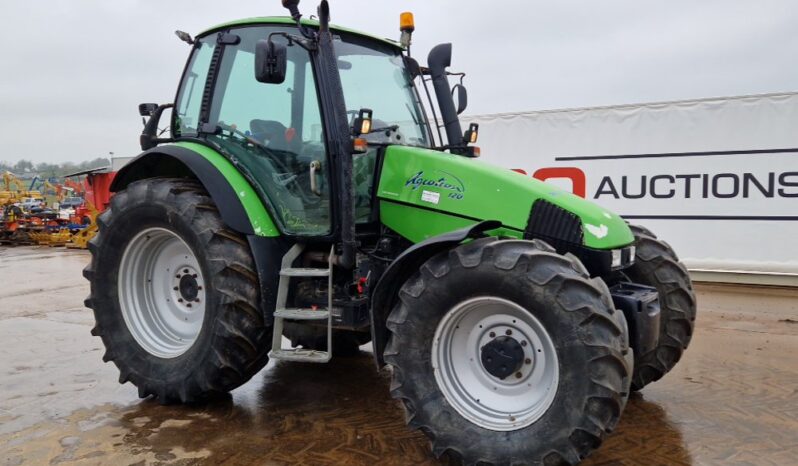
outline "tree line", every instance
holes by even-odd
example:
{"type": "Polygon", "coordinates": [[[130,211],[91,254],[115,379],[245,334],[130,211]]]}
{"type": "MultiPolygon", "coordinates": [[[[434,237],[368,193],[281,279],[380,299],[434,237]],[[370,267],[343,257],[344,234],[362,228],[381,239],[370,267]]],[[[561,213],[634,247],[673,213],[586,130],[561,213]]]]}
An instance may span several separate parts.
{"type": "Polygon", "coordinates": [[[96,168],[108,167],[111,164],[108,158],[99,157],[92,160],[76,163],[70,162],[66,162],[58,164],[45,162],[37,163],[24,159],[14,163],[4,161],[0,161],[0,174],[8,170],[19,177],[30,178],[34,176],[38,176],[45,179],[54,178],[61,178],[68,174],[96,168]]]}

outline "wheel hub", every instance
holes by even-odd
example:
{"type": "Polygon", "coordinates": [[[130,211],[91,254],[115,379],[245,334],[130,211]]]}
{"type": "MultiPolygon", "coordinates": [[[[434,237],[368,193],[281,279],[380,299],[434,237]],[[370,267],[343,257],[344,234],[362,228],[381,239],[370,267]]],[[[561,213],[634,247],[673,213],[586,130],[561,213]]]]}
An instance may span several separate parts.
{"type": "Polygon", "coordinates": [[[204,321],[206,296],[202,272],[197,258],[189,246],[175,232],[162,228],[149,228],[133,237],[123,253],[119,274],[119,302],[124,320],[132,336],[144,350],[155,356],[163,358],[175,358],[186,352],[198,338],[204,321]]]}
{"type": "Polygon", "coordinates": [[[447,400],[462,416],[478,426],[495,431],[513,431],[528,426],[542,417],[553,402],[559,382],[558,358],[555,346],[544,325],[528,310],[513,302],[493,296],[470,298],[456,305],[441,319],[436,330],[431,349],[435,379],[439,388],[447,400]]]}
{"type": "Polygon", "coordinates": [[[517,372],[524,364],[525,356],[523,348],[519,342],[510,336],[500,336],[495,338],[481,348],[481,361],[483,366],[488,373],[493,376],[503,380],[512,374],[517,372]]]}
{"type": "Polygon", "coordinates": [[[202,288],[197,279],[199,275],[189,268],[184,268],[181,272],[177,273],[175,279],[177,284],[172,290],[177,292],[176,295],[179,303],[181,298],[185,302],[189,303],[200,302],[198,298],[202,289],[202,288]]]}

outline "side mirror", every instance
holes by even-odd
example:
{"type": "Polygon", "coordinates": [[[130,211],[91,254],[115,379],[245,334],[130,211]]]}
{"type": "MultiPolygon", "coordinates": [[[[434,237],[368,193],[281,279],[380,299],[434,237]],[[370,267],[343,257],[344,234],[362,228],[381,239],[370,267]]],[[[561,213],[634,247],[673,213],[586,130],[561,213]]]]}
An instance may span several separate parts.
{"type": "Polygon", "coordinates": [[[261,40],[256,43],[255,64],[255,77],[258,82],[270,84],[280,84],[284,82],[286,77],[287,61],[287,49],[286,45],[276,43],[270,40],[261,40]]]}
{"type": "Polygon", "coordinates": [[[160,105],[154,104],[140,104],[139,109],[140,113],[143,117],[149,115],[150,119],[146,121],[144,129],[140,137],[140,144],[143,151],[156,147],[159,143],[171,141],[169,139],[158,139],[158,126],[162,115],[165,110],[173,108],[173,103],[160,105]],[[156,107],[153,110],[152,106],[156,107]]]}
{"type": "Polygon", "coordinates": [[[159,105],[155,103],[143,103],[138,106],[140,116],[145,117],[152,116],[155,111],[159,108],[159,105]]]}
{"type": "Polygon", "coordinates": [[[456,111],[458,115],[462,114],[466,110],[468,103],[468,97],[466,88],[462,84],[458,84],[453,87],[452,91],[452,95],[456,105],[456,111]]]}
{"type": "Polygon", "coordinates": [[[355,118],[353,126],[353,133],[356,137],[365,134],[370,134],[372,127],[372,122],[373,110],[365,108],[361,108],[358,113],[358,116],[355,118]]]}
{"type": "Polygon", "coordinates": [[[463,140],[465,144],[474,144],[477,142],[479,133],[479,125],[475,123],[471,123],[468,130],[464,134],[463,140]]]}

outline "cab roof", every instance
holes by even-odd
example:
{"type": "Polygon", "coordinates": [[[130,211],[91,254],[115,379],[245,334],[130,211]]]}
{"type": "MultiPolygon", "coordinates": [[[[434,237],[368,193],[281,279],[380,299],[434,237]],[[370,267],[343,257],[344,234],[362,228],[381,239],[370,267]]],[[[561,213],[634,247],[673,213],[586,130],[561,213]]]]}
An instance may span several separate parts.
{"type": "MultiPolygon", "coordinates": [[[[295,25],[296,23],[291,17],[283,16],[275,16],[271,17],[255,17],[236,20],[226,22],[201,32],[198,36],[203,36],[221,30],[233,27],[242,26],[275,24],[280,25],[295,25]]],[[[343,32],[378,41],[396,48],[401,49],[401,45],[397,42],[393,40],[380,37],[359,31],[331,24],[330,27],[333,31],[343,32]]],[[[318,28],[319,24],[318,20],[301,19],[302,25],[318,28]]]]}

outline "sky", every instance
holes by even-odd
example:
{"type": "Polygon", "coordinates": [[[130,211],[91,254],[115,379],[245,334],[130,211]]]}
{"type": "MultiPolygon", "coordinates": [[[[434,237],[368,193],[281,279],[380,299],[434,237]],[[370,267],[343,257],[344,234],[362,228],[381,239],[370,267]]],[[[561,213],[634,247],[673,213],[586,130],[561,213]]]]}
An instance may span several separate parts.
{"type": "MultiPolygon", "coordinates": [[[[424,64],[428,50],[437,43],[453,42],[453,70],[468,72],[469,114],[498,113],[675,100],[798,90],[798,11],[793,0],[631,0],[573,1],[506,0],[497,2],[472,0],[331,0],[332,22],[398,40],[398,15],[403,11],[413,11],[416,19],[413,54],[424,64]]],[[[173,35],[177,28],[194,34],[226,20],[252,16],[285,15],[279,0],[45,0],[33,2],[4,2],[0,38],[5,46],[0,57],[0,137],[3,143],[0,160],[13,161],[24,158],[39,162],[83,161],[114,154],[118,156],[137,156],[141,122],[136,106],[143,102],[171,103],[190,48],[173,35]]],[[[303,0],[299,7],[306,16],[315,12],[318,1],[303,0]]]]}

